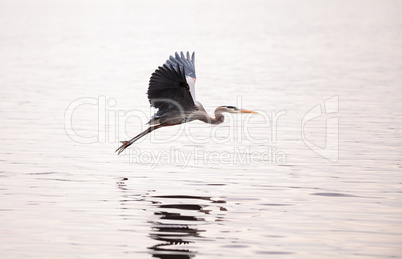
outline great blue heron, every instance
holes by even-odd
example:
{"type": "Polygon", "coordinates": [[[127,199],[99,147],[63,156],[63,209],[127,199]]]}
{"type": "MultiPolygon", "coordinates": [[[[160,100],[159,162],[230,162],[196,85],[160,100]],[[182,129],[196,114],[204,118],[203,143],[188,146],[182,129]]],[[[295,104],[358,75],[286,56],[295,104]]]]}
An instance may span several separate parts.
{"type": "Polygon", "coordinates": [[[193,52],[190,60],[190,55],[188,51],[185,56],[182,51],[179,55],[176,51],[175,57],[170,56],[168,60],[151,75],[148,91],[147,93],[150,104],[158,110],[148,123],[150,127],[133,138],[128,141],[121,141],[122,145],[115,151],[119,154],[136,141],[142,137],[155,130],[162,127],[176,125],[192,121],[197,120],[212,124],[219,124],[224,122],[223,112],[232,113],[257,113],[255,112],[231,106],[220,106],[215,109],[215,117],[209,116],[200,102],[196,101],[195,90],[195,83],[196,79],[195,70],[195,53],[193,52]]]}

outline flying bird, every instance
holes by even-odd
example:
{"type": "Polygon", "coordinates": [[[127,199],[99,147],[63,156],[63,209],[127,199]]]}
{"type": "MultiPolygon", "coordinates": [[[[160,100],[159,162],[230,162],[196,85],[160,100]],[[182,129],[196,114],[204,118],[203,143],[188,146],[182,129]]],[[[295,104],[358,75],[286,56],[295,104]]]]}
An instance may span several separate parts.
{"type": "Polygon", "coordinates": [[[195,71],[195,52],[190,56],[188,51],[185,56],[182,51],[180,55],[176,52],[174,57],[170,56],[163,66],[159,66],[151,76],[147,93],[150,104],[158,110],[148,123],[150,127],[128,141],[121,141],[122,145],[115,151],[119,154],[136,141],[142,137],[161,127],[172,126],[196,120],[211,124],[219,124],[224,122],[224,118],[223,113],[256,113],[256,112],[238,108],[234,106],[220,106],[215,109],[215,117],[209,116],[201,103],[196,100],[195,89],[196,76],[195,71]]]}

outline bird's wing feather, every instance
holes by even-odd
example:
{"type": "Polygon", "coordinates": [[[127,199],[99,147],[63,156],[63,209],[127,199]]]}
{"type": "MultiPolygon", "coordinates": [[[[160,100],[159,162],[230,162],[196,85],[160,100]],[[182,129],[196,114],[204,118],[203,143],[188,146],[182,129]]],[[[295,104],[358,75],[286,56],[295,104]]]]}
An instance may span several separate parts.
{"type": "Polygon", "coordinates": [[[187,52],[185,57],[184,52],[180,52],[180,56],[176,51],[175,56],[176,57],[170,56],[169,58],[166,62],[166,64],[173,65],[176,69],[176,65],[179,64],[184,67],[185,75],[195,79],[196,78],[195,69],[195,52],[192,53],[191,58],[189,52],[187,52]]]}
{"type": "Polygon", "coordinates": [[[185,74],[186,80],[187,82],[190,87],[191,96],[192,96],[194,102],[196,102],[195,87],[196,76],[195,69],[195,52],[192,53],[191,58],[189,53],[188,50],[185,56],[183,52],[180,52],[180,56],[176,51],[175,56],[176,57],[170,56],[169,58],[166,62],[165,64],[173,65],[174,68],[176,68],[178,63],[182,68],[183,66],[185,74]]]}
{"type": "Polygon", "coordinates": [[[196,109],[193,99],[191,95],[189,86],[186,79],[184,66],[179,63],[175,64],[171,64],[165,63],[163,66],[158,68],[151,76],[148,91],[148,97],[151,105],[159,109],[158,114],[162,114],[168,111],[174,110],[181,111],[192,111],[196,109]]]}

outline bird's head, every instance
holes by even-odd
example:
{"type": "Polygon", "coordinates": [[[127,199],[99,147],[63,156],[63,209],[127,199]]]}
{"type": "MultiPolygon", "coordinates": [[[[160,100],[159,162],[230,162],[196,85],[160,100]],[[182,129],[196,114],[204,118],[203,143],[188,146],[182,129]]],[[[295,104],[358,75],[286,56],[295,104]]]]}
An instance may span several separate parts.
{"type": "Polygon", "coordinates": [[[257,112],[252,111],[244,109],[238,109],[237,107],[233,106],[222,106],[218,107],[221,108],[221,112],[236,113],[252,113],[256,114],[257,112]]]}

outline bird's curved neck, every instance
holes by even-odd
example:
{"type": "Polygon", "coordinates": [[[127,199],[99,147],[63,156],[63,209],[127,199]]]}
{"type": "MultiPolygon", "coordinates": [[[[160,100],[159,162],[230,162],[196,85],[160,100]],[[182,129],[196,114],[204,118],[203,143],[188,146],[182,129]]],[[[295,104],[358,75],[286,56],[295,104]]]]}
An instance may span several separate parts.
{"type": "Polygon", "coordinates": [[[222,107],[218,107],[217,109],[216,107],[214,114],[215,114],[215,118],[212,117],[210,118],[211,122],[209,123],[214,124],[220,124],[224,122],[224,115],[221,113],[223,112],[221,108],[222,107]]]}
{"type": "Polygon", "coordinates": [[[208,115],[208,114],[202,106],[200,107],[200,111],[195,112],[191,119],[189,120],[200,120],[206,123],[211,124],[219,124],[224,122],[224,117],[222,113],[224,110],[220,107],[216,108],[214,113],[216,117],[212,117],[208,115]]]}

